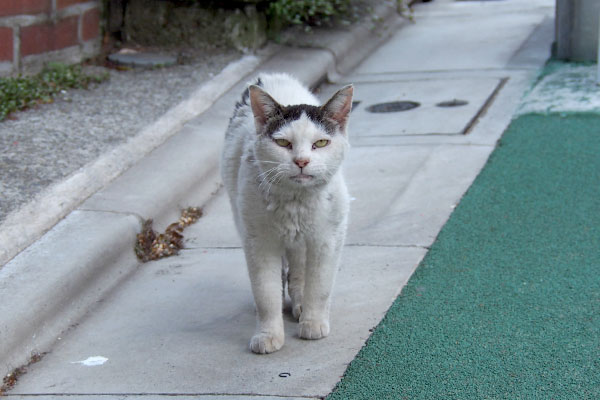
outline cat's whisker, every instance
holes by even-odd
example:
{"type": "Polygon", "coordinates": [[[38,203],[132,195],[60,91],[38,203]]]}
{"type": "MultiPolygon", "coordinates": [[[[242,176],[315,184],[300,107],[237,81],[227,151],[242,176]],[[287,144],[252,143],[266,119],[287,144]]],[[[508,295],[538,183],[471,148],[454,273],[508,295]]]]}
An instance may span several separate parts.
{"type": "Polygon", "coordinates": [[[276,166],[268,169],[269,170],[264,171],[257,176],[260,177],[266,176],[274,171],[281,169],[283,166],[280,164],[276,166]]]}
{"type": "Polygon", "coordinates": [[[273,180],[278,174],[282,172],[281,169],[283,166],[279,165],[268,170],[259,175],[258,177],[260,181],[259,186],[259,188],[267,183],[267,184],[273,180]],[[271,175],[274,171],[275,175],[271,177],[271,175]]]}
{"type": "Polygon", "coordinates": [[[282,164],[280,162],[276,161],[260,160],[256,159],[252,159],[249,161],[253,162],[268,163],[278,164],[282,164]]]}
{"type": "Polygon", "coordinates": [[[263,177],[267,175],[273,171],[279,168],[279,166],[275,166],[275,167],[269,169],[263,172],[256,176],[259,178],[263,177]]]}
{"type": "Polygon", "coordinates": [[[322,167],[320,166],[327,167],[336,167],[340,164],[333,164],[322,162],[317,163],[319,164],[313,164],[313,167],[322,167]]]}
{"type": "Polygon", "coordinates": [[[262,190],[264,191],[267,196],[269,195],[275,178],[271,178],[273,179],[266,180],[262,186],[262,190]]]}
{"type": "MultiPolygon", "coordinates": [[[[276,184],[278,184],[284,176],[283,173],[282,175],[278,177],[275,183],[276,184]]],[[[288,171],[284,171],[282,172],[286,172],[288,171]]]]}
{"type": "Polygon", "coordinates": [[[276,174],[269,178],[269,182],[272,184],[273,183],[281,176],[287,171],[284,170],[279,170],[276,174]]]}
{"type": "Polygon", "coordinates": [[[259,188],[263,188],[267,186],[269,184],[270,180],[270,178],[268,177],[264,177],[261,181],[259,185],[259,188]]]}
{"type": "Polygon", "coordinates": [[[287,171],[285,170],[284,170],[277,172],[269,181],[269,185],[267,190],[267,194],[268,196],[273,185],[274,184],[278,184],[281,180],[287,171]]]}

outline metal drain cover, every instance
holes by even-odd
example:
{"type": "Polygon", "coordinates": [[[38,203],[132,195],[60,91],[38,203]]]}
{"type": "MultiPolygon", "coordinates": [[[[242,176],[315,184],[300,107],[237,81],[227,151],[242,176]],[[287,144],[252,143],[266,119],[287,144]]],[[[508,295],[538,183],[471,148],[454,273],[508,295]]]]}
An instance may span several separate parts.
{"type": "Polygon", "coordinates": [[[436,104],[437,107],[454,107],[463,106],[468,104],[468,101],[464,100],[455,99],[448,101],[444,101],[436,104]]]}
{"type": "Polygon", "coordinates": [[[410,110],[420,106],[420,103],[412,101],[394,101],[392,102],[380,103],[372,105],[366,108],[366,111],[374,113],[383,113],[398,112],[410,110]]]}

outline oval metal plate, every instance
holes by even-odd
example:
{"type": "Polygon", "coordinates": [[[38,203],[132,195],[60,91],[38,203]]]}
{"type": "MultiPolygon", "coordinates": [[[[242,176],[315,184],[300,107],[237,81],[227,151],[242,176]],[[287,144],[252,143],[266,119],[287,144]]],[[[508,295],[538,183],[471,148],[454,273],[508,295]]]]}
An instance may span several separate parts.
{"type": "Polygon", "coordinates": [[[372,105],[366,108],[366,111],[374,113],[385,113],[407,111],[419,107],[420,103],[412,101],[395,101],[393,102],[380,103],[372,105]]]}

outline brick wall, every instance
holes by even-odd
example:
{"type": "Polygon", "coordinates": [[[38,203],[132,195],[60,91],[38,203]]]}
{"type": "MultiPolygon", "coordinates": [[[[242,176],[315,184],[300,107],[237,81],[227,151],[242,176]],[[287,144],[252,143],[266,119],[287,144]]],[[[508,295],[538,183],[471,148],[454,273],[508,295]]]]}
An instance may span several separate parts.
{"type": "Polygon", "coordinates": [[[0,75],[35,72],[42,68],[44,64],[50,61],[58,61],[68,63],[74,63],[99,53],[100,47],[101,0],[0,0],[0,75]]]}

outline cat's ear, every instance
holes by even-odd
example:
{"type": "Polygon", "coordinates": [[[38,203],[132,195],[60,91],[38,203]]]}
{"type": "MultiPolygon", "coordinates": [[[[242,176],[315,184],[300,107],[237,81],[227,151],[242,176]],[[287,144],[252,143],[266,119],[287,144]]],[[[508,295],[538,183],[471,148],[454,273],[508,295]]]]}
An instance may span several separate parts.
{"type": "Polygon", "coordinates": [[[281,106],[266,92],[261,87],[254,85],[250,85],[248,89],[249,90],[250,104],[253,112],[255,123],[257,133],[261,133],[266,122],[272,117],[280,112],[281,106]]]}
{"type": "Polygon", "coordinates": [[[338,125],[340,132],[345,133],[350,112],[352,108],[353,89],[353,85],[348,85],[339,90],[321,107],[326,118],[332,121],[338,125]]]}

